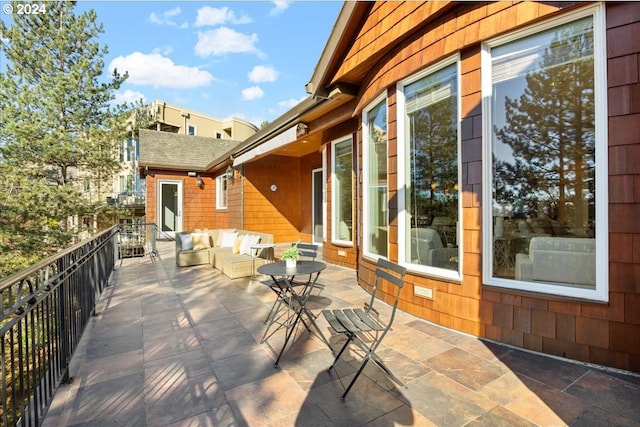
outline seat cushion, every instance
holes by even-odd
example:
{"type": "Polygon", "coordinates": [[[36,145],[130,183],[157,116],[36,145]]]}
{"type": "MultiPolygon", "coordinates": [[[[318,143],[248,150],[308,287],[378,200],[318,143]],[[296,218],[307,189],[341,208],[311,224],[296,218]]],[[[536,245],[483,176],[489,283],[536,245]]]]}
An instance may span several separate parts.
{"type": "Polygon", "coordinates": [[[179,234],[179,237],[181,241],[181,250],[185,251],[194,249],[194,243],[192,237],[192,235],[188,233],[184,233],[186,234],[179,234]]]}
{"type": "Polygon", "coordinates": [[[200,250],[207,249],[211,247],[210,241],[210,237],[208,233],[200,232],[193,232],[191,236],[193,243],[193,250],[200,250]]]}

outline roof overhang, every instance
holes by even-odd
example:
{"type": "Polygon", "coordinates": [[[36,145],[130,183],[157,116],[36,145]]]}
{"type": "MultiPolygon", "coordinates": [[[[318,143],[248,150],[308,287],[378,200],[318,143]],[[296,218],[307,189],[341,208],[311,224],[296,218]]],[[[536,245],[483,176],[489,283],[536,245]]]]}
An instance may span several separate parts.
{"type": "Polygon", "coordinates": [[[298,131],[298,124],[290,127],[281,133],[269,139],[252,149],[241,154],[233,159],[233,165],[234,167],[253,159],[279,149],[289,144],[297,139],[298,131]]]}
{"type": "Polygon", "coordinates": [[[347,90],[338,86],[327,88],[325,86],[339,56],[343,53],[340,48],[344,43],[344,39],[351,36],[350,32],[346,30],[355,24],[354,18],[360,14],[363,7],[370,7],[359,3],[365,3],[367,2],[349,1],[345,1],[336,21],[311,78],[305,87],[306,91],[314,98],[329,98],[338,96],[343,93],[354,96],[357,95],[357,87],[353,87],[347,90]]]}

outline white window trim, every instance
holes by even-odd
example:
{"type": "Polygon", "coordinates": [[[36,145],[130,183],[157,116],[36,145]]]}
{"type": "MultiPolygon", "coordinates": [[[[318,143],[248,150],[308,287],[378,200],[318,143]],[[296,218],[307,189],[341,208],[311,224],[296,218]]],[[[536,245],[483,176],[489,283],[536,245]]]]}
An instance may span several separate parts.
{"type": "MultiPolygon", "coordinates": [[[[362,222],[363,226],[362,231],[362,241],[363,255],[371,259],[376,260],[380,258],[388,258],[389,245],[387,240],[387,257],[371,252],[370,243],[366,237],[370,227],[369,219],[370,207],[369,193],[368,189],[369,185],[369,163],[370,165],[369,153],[368,114],[374,107],[383,102],[386,104],[387,112],[387,145],[388,143],[388,100],[385,91],[370,103],[362,112],[362,166],[362,222]]],[[[387,152],[387,175],[389,169],[388,150],[387,152]]]]}
{"type": "Polygon", "coordinates": [[[324,143],[322,150],[322,217],[323,237],[322,235],[323,243],[327,241],[327,183],[327,147],[324,143]]]}
{"type": "Polygon", "coordinates": [[[225,191],[225,185],[224,185],[227,181],[226,173],[216,177],[216,210],[224,210],[228,209],[228,184],[225,191]]]}
{"type": "MultiPolygon", "coordinates": [[[[351,239],[352,240],[343,240],[338,238],[338,230],[339,232],[338,223],[339,220],[336,216],[336,207],[339,202],[339,197],[336,185],[336,180],[335,167],[337,158],[336,157],[336,145],[350,140],[352,149],[351,151],[352,163],[353,161],[353,137],[350,135],[331,141],[332,153],[331,184],[332,196],[332,242],[344,246],[353,246],[353,233],[351,239]]],[[[353,180],[351,185],[353,189],[353,180]]],[[[353,203],[352,205],[352,214],[353,212],[353,203]]],[[[353,193],[352,195],[352,201],[353,199],[353,193]]]]}
{"type": "Polygon", "coordinates": [[[189,129],[192,128],[193,128],[194,134],[193,132],[193,136],[197,136],[197,129],[196,125],[190,124],[188,124],[187,127],[187,135],[192,135],[189,133],[189,129]]]}
{"type": "Polygon", "coordinates": [[[483,43],[481,51],[483,138],[484,143],[483,164],[483,240],[483,283],[488,285],[530,292],[605,302],[609,300],[608,277],[609,268],[608,243],[608,137],[607,84],[606,17],[604,5],[600,4],[572,12],[483,43]],[[594,87],[596,138],[596,198],[598,202],[596,206],[596,289],[590,289],[540,282],[531,282],[493,277],[493,223],[486,218],[492,218],[492,160],[491,103],[492,90],[491,61],[491,48],[526,37],[587,16],[592,16],[594,25],[594,87]]]}
{"type": "Polygon", "coordinates": [[[456,281],[461,281],[461,268],[463,264],[462,219],[462,191],[461,140],[461,80],[459,55],[454,55],[412,76],[397,83],[396,88],[397,125],[398,179],[398,191],[397,195],[398,211],[398,247],[400,264],[412,271],[456,281]],[[457,93],[457,139],[458,161],[458,243],[458,271],[416,264],[407,261],[407,239],[405,231],[407,226],[410,222],[409,217],[410,213],[406,211],[406,189],[409,182],[409,169],[405,163],[407,152],[407,138],[404,118],[405,106],[404,87],[451,64],[456,64],[456,76],[458,84],[457,93]]]}

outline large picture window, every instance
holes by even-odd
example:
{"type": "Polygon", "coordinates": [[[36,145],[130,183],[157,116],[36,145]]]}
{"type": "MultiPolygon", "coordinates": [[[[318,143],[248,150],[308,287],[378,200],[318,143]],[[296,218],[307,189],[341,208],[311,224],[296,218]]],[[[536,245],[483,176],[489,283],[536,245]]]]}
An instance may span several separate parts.
{"type": "Polygon", "coordinates": [[[387,257],[388,249],[388,196],[387,163],[388,144],[387,129],[387,111],[386,98],[375,102],[371,108],[364,111],[363,124],[363,207],[363,243],[365,255],[387,257]]]}
{"type": "Polygon", "coordinates": [[[352,170],[352,140],[349,136],[348,138],[333,142],[333,145],[332,206],[333,216],[332,227],[333,231],[332,238],[334,242],[346,244],[352,244],[352,235],[353,223],[352,218],[353,204],[352,187],[353,189],[352,170]]]}
{"type": "Polygon", "coordinates": [[[592,299],[606,300],[607,245],[606,240],[606,180],[606,127],[604,51],[602,17],[598,8],[582,11],[546,25],[487,45],[484,50],[483,67],[490,80],[482,83],[486,95],[485,114],[490,119],[484,137],[490,142],[485,160],[486,176],[490,190],[485,193],[485,251],[490,254],[484,267],[489,283],[519,289],[592,299]]]}
{"type": "Polygon", "coordinates": [[[402,164],[400,181],[404,183],[399,202],[403,207],[400,224],[401,233],[400,242],[402,248],[400,255],[406,264],[420,271],[457,278],[460,262],[459,221],[459,172],[458,75],[457,62],[452,59],[398,85],[398,115],[403,118],[399,128],[399,154],[402,164]]]}

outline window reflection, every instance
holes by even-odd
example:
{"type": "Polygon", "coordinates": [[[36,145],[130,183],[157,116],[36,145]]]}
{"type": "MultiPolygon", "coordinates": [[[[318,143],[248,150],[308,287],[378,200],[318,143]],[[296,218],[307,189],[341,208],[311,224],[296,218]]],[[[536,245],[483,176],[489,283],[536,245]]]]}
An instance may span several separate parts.
{"type": "Polygon", "coordinates": [[[365,171],[367,180],[366,187],[368,194],[368,225],[365,231],[365,247],[370,253],[386,257],[387,255],[388,213],[387,155],[387,112],[386,99],[366,113],[368,138],[368,171],[365,171]]]}
{"type": "Polygon", "coordinates": [[[593,25],[590,17],[492,49],[493,190],[493,276],[528,281],[545,281],[570,285],[595,287],[595,135],[593,25]]]}
{"type": "Polygon", "coordinates": [[[404,160],[408,166],[409,174],[408,196],[406,202],[406,208],[410,218],[410,225],[406,231],[407,252],[413,264],[456,270],[458,269],[458,217],[459,211],[458,170],[457,91],[457,72],[456,63],[442,69],[404,87],[405,103],[405,126],[407,134],[408,158],[404,160]]]}

